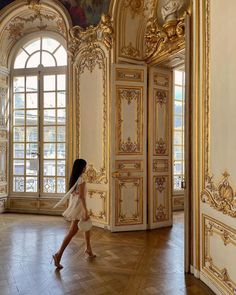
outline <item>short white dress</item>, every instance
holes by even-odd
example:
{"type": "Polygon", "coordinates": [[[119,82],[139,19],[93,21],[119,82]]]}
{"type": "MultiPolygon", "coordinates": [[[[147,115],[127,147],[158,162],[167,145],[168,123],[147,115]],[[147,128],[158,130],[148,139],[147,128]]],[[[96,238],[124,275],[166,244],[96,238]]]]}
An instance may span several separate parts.
{"type": "Polygon", "coordinates": [[[75,186],[70,193],[69,199],[69,203],[68,208],[64,211],[62,215],[68,220],[71,221],[75,220],[79,220],[82,218],[83,212],[83,208],[81,200],[79,194],[79,186],[83,183],[85,183],[85,197],[87,193],[86,185],[85,181],[82,176],[80,176],[77,181],[75,186]]]}

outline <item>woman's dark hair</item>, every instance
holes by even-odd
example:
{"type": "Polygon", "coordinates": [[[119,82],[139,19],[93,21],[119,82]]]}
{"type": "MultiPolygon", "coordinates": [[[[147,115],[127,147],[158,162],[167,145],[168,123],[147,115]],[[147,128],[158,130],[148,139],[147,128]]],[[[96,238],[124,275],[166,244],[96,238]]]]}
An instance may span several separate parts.
{"type": "Polygon", "coordinates": [[[87,162],[83,159],[76,159],[74,162],[70,178],[69,185],[69,189],[71,189],[78,179],[82,173],[87,164],[87,162]]]}

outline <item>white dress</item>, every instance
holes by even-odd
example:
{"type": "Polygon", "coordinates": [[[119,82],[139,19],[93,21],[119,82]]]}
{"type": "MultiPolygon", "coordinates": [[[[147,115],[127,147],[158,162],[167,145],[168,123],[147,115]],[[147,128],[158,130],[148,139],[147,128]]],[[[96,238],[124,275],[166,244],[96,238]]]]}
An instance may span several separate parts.
{"type": "MultiPolygon", "coordinates": [[[[68,208],[64,211],[62,215],[68,220],[71,221],[76,220],[80,220],[82,217],[83,212],[83,208],[81,200],[79,193],[79,187],[82,183],[86,182],[85,181],[82,176],[80,176],[74,189],[70,192],[69,203],[68,208]]],[[[86,188],[86,184],[85,187],[85,196],[87,191],[86,188]]]]}

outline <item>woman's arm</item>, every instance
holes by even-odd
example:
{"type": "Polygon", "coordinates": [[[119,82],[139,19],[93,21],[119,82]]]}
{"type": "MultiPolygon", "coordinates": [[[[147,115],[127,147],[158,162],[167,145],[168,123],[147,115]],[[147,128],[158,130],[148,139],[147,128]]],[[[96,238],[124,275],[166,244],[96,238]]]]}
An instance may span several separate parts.
{"type": "Polygon", "coordinates": [[[89,217],[87,208],[86,203],[86,197],[85,186],[85,182],[83,182],[83,183],[79,185],[79,195],[82,205],[84,212],[84,218],[86,221],[89,217]]]}

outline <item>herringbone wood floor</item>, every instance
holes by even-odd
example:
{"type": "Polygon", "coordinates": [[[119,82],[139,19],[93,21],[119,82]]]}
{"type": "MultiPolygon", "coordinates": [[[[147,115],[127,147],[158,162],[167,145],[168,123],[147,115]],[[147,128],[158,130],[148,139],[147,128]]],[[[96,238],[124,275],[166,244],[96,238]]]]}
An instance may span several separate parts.
{"type": "Polygon", "coordinates": [[[187,294],[198,295],[213,294],[206,286],[189,275],[184,275],[183,266],[183,213],[177,213],[174,218],[175,222],[172,228],[156,230],[149,232],[111,233],[101,229],[93,228],[92,243],[98,258],[88,261],[84,256],[84,242],[82,234],[78,233],[67,249],[62,261],[64,268],[60,271],[55,270],[54,266],[50,264],[51,256],[59,246],[69,224],[60,217],[12,214],[0,214],[0,295],[57,295],[61,294],[74,295],[97,295],[120,294],[133,295],[137,294],[178,295],[187,294]]]}

